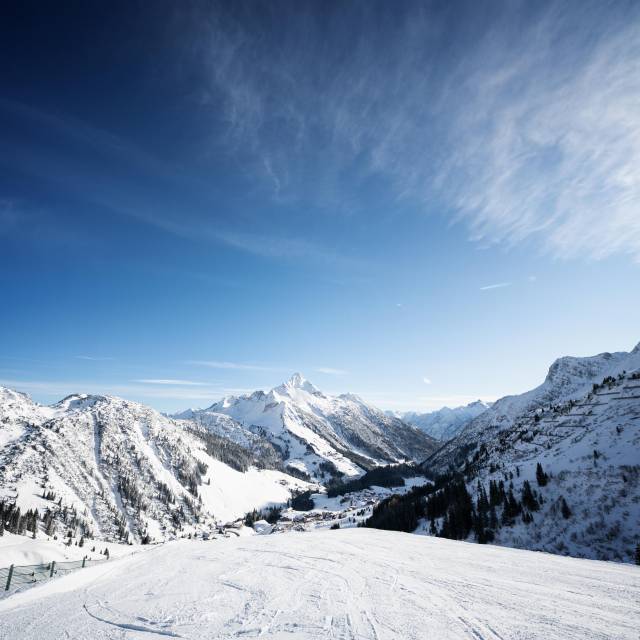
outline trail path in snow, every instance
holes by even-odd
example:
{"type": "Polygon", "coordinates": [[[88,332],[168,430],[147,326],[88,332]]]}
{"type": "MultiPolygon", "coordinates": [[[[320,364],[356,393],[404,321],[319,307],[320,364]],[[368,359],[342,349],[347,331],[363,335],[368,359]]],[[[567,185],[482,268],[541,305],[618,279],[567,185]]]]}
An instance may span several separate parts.
{"type": "Polygon", "coordinates": [[[520,550],[462,543],[407,534],[359,529],[195,542],[173,542],[139,554],[85,570],[14,595],[0,602],[0,637],[4,640],[64,638],[151,640],[166,637],[201,639],[252,638],[393,639],[442,639],[505,640],[538,638],[546,640],[637,639],[640,626],[640,567],[568,558],[520,550]]]}

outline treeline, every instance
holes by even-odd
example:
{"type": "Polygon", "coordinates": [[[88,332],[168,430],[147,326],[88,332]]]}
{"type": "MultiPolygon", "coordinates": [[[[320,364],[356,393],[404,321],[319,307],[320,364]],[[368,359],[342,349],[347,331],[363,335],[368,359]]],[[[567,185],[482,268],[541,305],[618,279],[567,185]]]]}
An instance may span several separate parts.
{"type": "Polygon", "coordinates": [[[311,511],[314,507],[314,502],[311,497],[312,493],[310,490],[295,495],[288,501],[288,505],[295,510],[300,511],[311,511]]]}
{"type": "MultiPolygon", "coordinates": [[[[411,532],[417,528],[422,517],[429,521],[429,532],[433,535],[450,539],[465,540],[473,533],[474,539],[480,543],[492,542],[499,528],[514,526],[519,518],[526,526],[534,521],[534,514],[544,502],[542,494],[531,486],[529,481],[525,480],[517,494],[512,481],[507,486],[504,480],[490,480],[487,487],[478,480],[474,499],[462,475],[453,473],[436,478],[433,484],[414,488],[406,494],[391,496],[375,507],[371,516],[364,525],[373,528],[411,532]]],[[[559,512],[565,520],[573,516],[565,498],[561,496],[558,500],[557,508],[552,509],[553,514],[559,512]]],[[[548,476],[539,462],[536,471],[536,480],[539,488],[547,486],[548,476]]]]}
{"type": "Polygon", "coordinates": [[[208,431],[205,427],[188,429],[190,432],[198,437],[204,442],[207,454],[216,459],[226,464],[237,471],[245,472],[252,466],[259,468],[282,470],[282,454],[268,442],[264,441],[256,442],[252,449],[247,448],[226,438],[217,435],[208,431]]]}
{"type": "Polygon", "coordinates": [[[417,527],[424,512],[424,497],[433,491],[433,485],[428,484],[412,488],[409,492],[403,495],[393,495],[387,498],[374,507],[371,517],[365,522],[363,526],[371,528],[409,532],[413,532],[417,527]]]}
{"type": "Polygon", "coordinates": [[[4,535],[5,529],[11,533],[21,535],[25,535],[28,531],[35,539],[37,531],[39,517],[37,510],[29,510],[25,513],[21,513],[21,509],[14,504],[2,501],[0,503],[0,536],[4,535]]]}
{"type": "Polygon", "coordinates": [[[389,488],[405,486],[404,478],[417,476],[420,473],[415,465],[403,463],[403,464],[376,467],[368,471],[362,476],[358,478],[346,481],[336,480],[327,484],[327,491],[328,497],[334,497],[351,492],[363,490],[372,486],[377,486],[389,488]]]}
{"type": "Polygon", "coordinates": [[[244,518],[244,524],[249,527],[252,527],[254,523],[261,520],[265,520],[271,524],[275,524],[280,517],[282,509],[278,506],[272,506],[262,510],[253,509],[254,510],[246,514],[244,518]]]}
{"type": "Polygon", "coordinates": [[[48,508],[41,517],[37,509],[33,509],[23,512],[16,504],[0,500],[0,536],[4,534],[5,530],[11,533],[19,535],[30,535],[35,538],[39,529],[39,523],[41,522],[45,535],[55,536],[57,531],[56,522],[60,523],[71,534],[79,532],[81,536],[93,537],[92,532],[83,518],[78,515],[75,509],[69,509],[65,506],[53,510],[48,508]]]}

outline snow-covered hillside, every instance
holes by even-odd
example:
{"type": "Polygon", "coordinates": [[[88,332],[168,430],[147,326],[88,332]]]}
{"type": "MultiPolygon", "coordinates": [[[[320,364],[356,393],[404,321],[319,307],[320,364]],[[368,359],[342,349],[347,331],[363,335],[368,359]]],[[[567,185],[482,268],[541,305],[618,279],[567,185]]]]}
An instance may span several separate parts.
{"type": "Polygon", "coordinates": [[[456,435],[472,420],[489,408],[490,404],[477,400],[467,405],[454,408],[445,407],[437,411],[425,413],[407,412],[399,416],[402,420],[426,433],[437,440],[444,441],[451,439],[456,435]]]}
{"type": "Polygon", "coordinates": [[[594,383],[598,383],[608,376],[618,376],[622,371],[631,372],[640,368],[640,343],[630,352],[605,353],[589,357],[563,357],[556,360],[550,367],[545,381],[535,389],[519,395],[504,397],[495,402],[490,408],[468,424],[460,435],[464,439],[473,438],[475,434],[482,433],[488,428],[493,430],[513,426],[520,416],[526,416],[539,409],[583,397],[591,390],[594,383]]]}
{"type": "Polygon", "coordinates": [[[39,533],[85,535],[111,540],[167,539],[194,528],[210,528],[215,521],[237,518],[253,508],[286,501],[291,496],[291,489],[306,489],[306,483],[273,469],[258,469],[255,447],[242,448],[221,438],[211,439],[205,429],[189,422],[172,420],[143,405],[110,396],[73,395],[50,407],[37,406],[28,396],[5,389],[0,389],[0,499],[21,509],[21,514],[37,508],[41,519],[39,533]]]}
{"type": "Polygon", "coordinates": [[[282,453],[287,465],[316,480],[337,473],[353,476],[378,464],[385,464],[406,460],[422,460],[435,449],[435,440],[396,418],[388,416],[351,393],[333,397],[325,395],[299,374],[294,374],[290,380],[268,392],[260,391],[238,397],[228,397],[206,409],[181,413],[174,417],[187,418],[207,424],[217,421],[220,413],[229,416],[255,434],[267,437],[282,453]]]}
{"type": "Polygon", "coordinates": [[[632,561],[640,530],[640,344],[630,353],[603,354],[587,358],[562,358],[553,363],[544,384],[525,394],[503,398],[473,421],[454,439],[447,443],[423,465],[433,474],[457,469],[465,473],[470,493],[478,498],[478,480],[488,494],[490,482],[503,482],[508,493],[510,486],[516,499],[520,499],[527,481],[537,497],[532,508],[524,507],[508,526],[499,526],[495,540],[501,544],[592,558],[632,561]],[[541,487],[536,474],[538,463],[548,477],[541,487]]]}
{"type": "Polygon", "coordinates": [[[205,542],[181,541],[86,569],[16,594],[0,602],[1,637],[14,640],[44,640],[56,638],[147,638],[152,637],[211,638],[364,638],[374,640],[470,639],[623,640],[638,639],[640,586],[637,567],[577,559],[489,546],[485,547],[394,532],[352,529],[314,533],[262,536],[205,542]]]}

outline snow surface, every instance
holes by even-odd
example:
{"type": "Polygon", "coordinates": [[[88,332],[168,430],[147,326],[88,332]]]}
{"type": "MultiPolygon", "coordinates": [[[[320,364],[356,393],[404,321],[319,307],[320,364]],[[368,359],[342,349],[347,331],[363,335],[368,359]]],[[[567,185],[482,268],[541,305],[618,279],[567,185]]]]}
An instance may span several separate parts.
{"type": "Polygon", "coordinates": [[[242,637],[289,638],[444,639],[503,640],[516,638],[554,640],[637,639],[640,626],[640,570],[632,566],[559,557],[545,554],[365,529],[344,530],[208,541],[177,541],[71,574],[9,597],[0,603],[0,638],[9,640],[58,638],[127,639],[166,637],[225,639],[242,637]]]}
{"type": "MultiPolygon", "coordinates": [[[[109,548],[109,553],[111,558],[127,555],[141,548],[137,546],[100,542],[88,540],[82,548],[74,544],[67,546],[62,539],[55,540],[47,537],[38,538],[34,540],[30,537],[12,534],[5,530],[4,536],[0,536],[0,568],[6,568],[12,564],[19,565],[44,564],[53,561],[81,560],[85,556],[90,559],[104,559],[101,553],[105,548],[109,548]],[[95,546],[96,551],[92,551],[95,546]]],[[[5,587],[0,584],[0,589],[5,587]]]]}

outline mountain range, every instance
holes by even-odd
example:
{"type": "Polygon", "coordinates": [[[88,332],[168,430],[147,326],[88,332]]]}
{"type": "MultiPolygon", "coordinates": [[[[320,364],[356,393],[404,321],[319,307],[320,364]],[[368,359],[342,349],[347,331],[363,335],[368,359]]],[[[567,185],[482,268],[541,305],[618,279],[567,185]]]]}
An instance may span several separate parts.
{"type": "Polygon", "coordinates": [[[640,532],[640,344],[630,352],[604,353],[590,357],[561,357],[551,365],[545,380],[532,391],[503,398],[490,405],[478,402],[425,415],[407,414],[404,419],[382,412],[353,394],[327,396],[298,373],[274,389],[227,397],[204,409],[190,409],[168,417],[142,404],[110,396],[75,394],[49,406],[38,405],[23,393],[0,387],[0,502],[25,512],[37,508],[46,533],[63,535],[70,530],[103,540],[164,540],[202,530],[239,517],[256,508],[285,503],[294,495],[365,477],[379,466],[413,463],[433,482],[441,507],[430,511],[428,493],[408,494],[421,521],[417,532],[459,537],[460,523],[453,527],[461,490],[469,502],[475,528],[483,508],[491,522],[491,540],[499,544],[600,559],[629,560],[640,532]],[[489,489],[499,496],[488,506],[489,489]]]}
{"type": "Polygon", "coordinates": [[[296,373],[290,380],[267,393],[260,391],[238,398],[227,398],[205,410],[191,410],[169,417],[141,404],[110,396],[74,394],[51,406],[38,405],[28,395],[0,387],[0,498],[26,511],[34,509],[45,515],[50,533],[77,530],[89,536],[111,540],[158,540],[178,536],[180,532],[210,528],[214,523],[240,517],[252,509],[286,502],[292,494],[312,487],[324,479],[357,476],[377,465],[405,461],[420,461],[435,450],[435,441],[416,429],[386,415],[354,396],[327,397],[296,373]]]}
{"type": "Polygon", "coordinates": [[[221,414],[228,416],[245,429],[232,437],[240,437],[248,431],[265,437],[280,450],[288,470],[310,479],[318,479],[326,475],[356,476],[378,465],[406,461],[421,461],[438,447],[433,438],[395,417],[389,416],[352,394],[327,396],[297,372],[287,382],[266,392],[260,391],[238,397],[229,396],[203,410],[190,410],[173,416],[177,418],[194,420],[209,427],[219,422],[221,414]]]}
{"type": "Polygon", "coordinates": [[[424,413],[412,412],[406,412],[396,415],[403,421],[419,429],[437,440],[446,441],[454,437],[472,420],[489,408],[492,404],[477,400],[464,406],[452,408],[446,407],[436,411],[424,413]]]}

